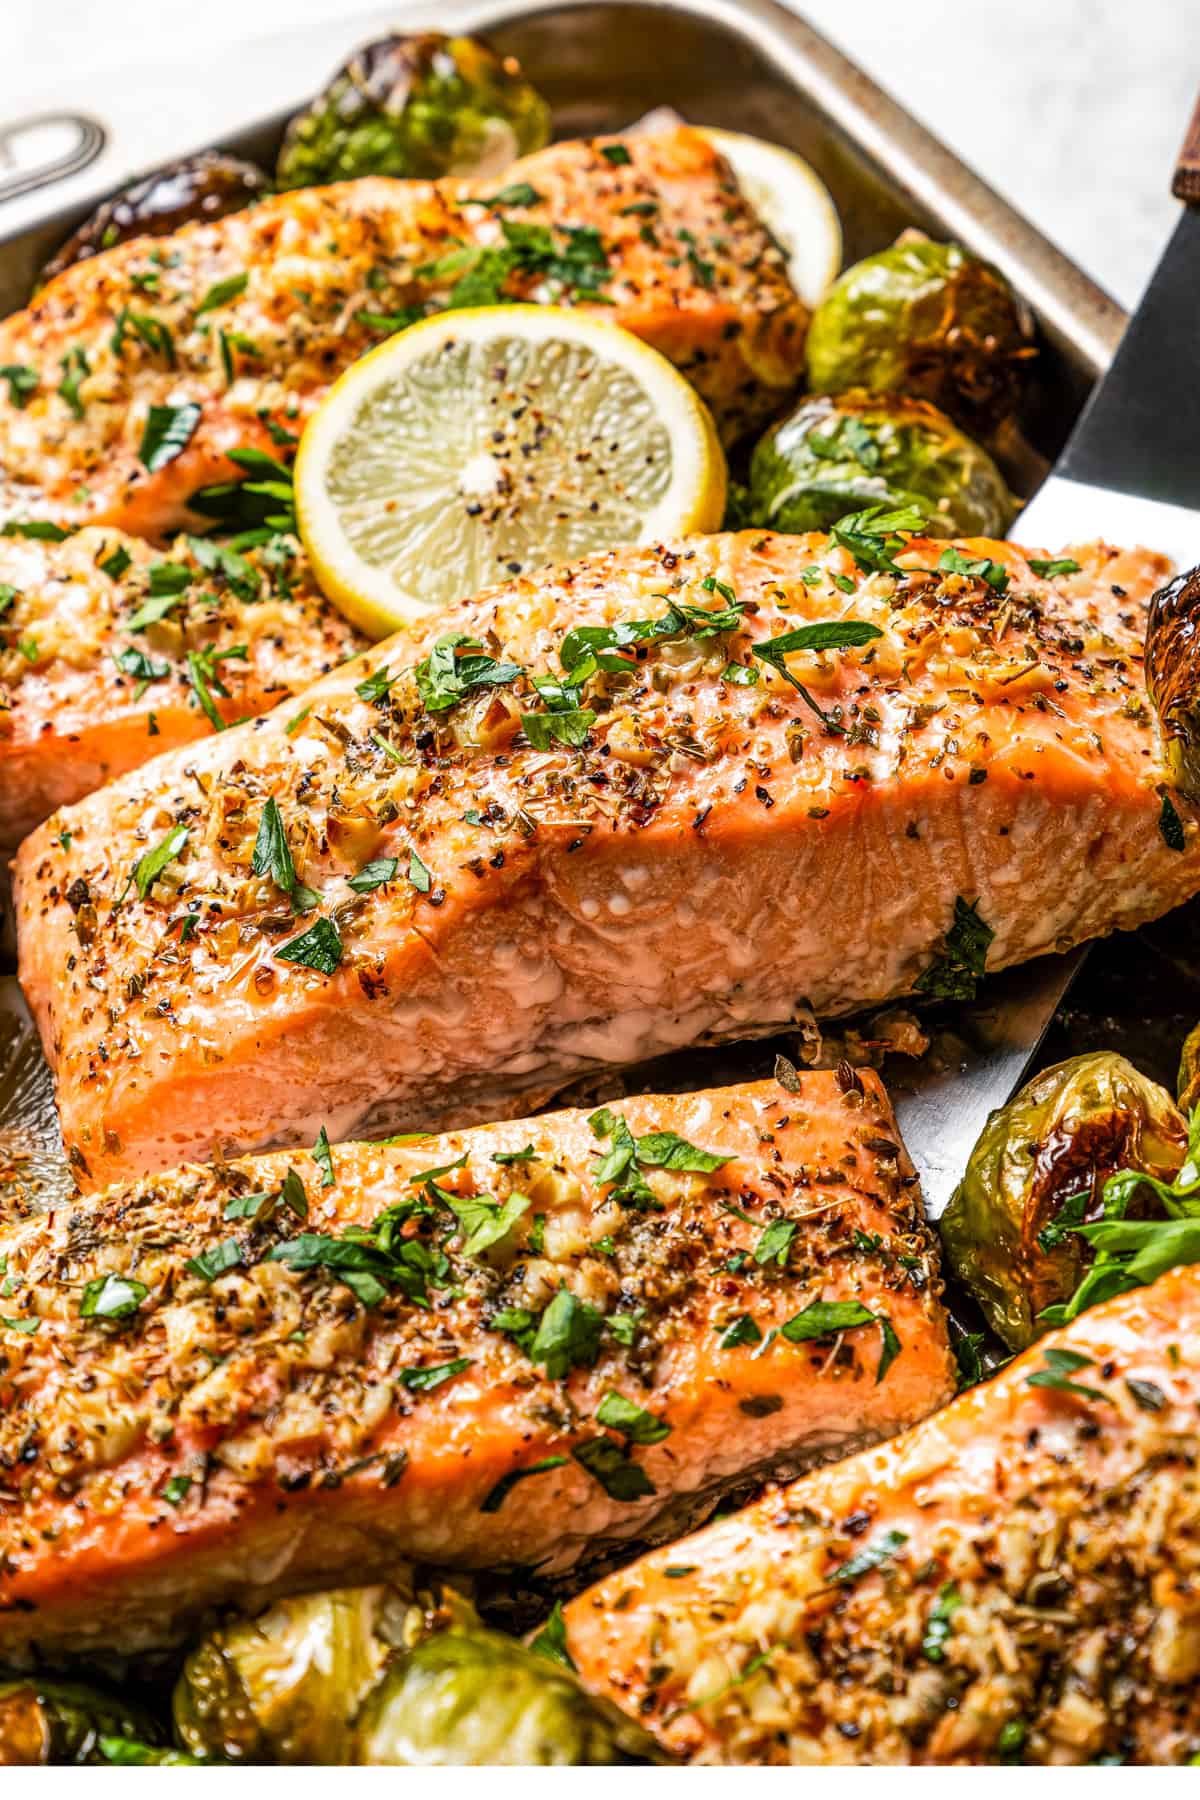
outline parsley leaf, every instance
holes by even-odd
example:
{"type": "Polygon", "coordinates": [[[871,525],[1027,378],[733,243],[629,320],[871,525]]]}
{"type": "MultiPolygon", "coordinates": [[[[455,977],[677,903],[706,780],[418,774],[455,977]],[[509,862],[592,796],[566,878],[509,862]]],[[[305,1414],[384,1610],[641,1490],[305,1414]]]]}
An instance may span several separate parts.
{"type": "Polygon", "coordinates": [[[1072,558],[1066,557],[1044,560],[1031,557],[1027,559],[1030,567],[1034,574],[1043,579],[1052,579],[1056,577],[1069,575],[1080,571],[1081,565],[1072,558]]]}
{"type": "Polygon", "coordinates": [[[1075,1382],[1071,1377],[1080,1370],[1094,1364],[1094,1358],[1069,1349],[1049,1347],[1042,1351],[1045,1367],[1026,1377],[1026,1385],[1057,1390],[1085,1398],[1103,1401],[1108,1397],[1103,1391],[1075,1382]]]}
{"type": "Polygon", "coordinates": [[[973,559],[965,556],[952,544],[943,551],[937,566],[939,571],[955,573],[970,578],[981,579],[999,595],[1003,595],[1009,586],[1010,576],[1004,565],[986,558],[973,559]]]}
{"type": "Polygon", "coordinates": [[[618,1432],[631,1443],[644,1446],[656,1444],[670,1435],[672,1429],[669,1424],[613,1390],[605,1395],[596,1415],[598,1423],[618,1432]]]}
{"type": "Polygon", "coordinates": [[[766,1225],[753,1250],[753,1260],[762,1267],[774,1261],[779,1268],[784,1267],[793,1241],[799,1228],[795,1222],[785,1219],[777,1219],[766,1225]]]}
{"type": "Polygon", "coordinates": [[[353,875],[347,878],[347,885],[356,893],[365,894],[373,891],[395,879],[398,866],[398,859],[391,857],[371,860],[353,875]]]}
{"type": "Polygon", "coordinates": [[[423,862],[415,850],[411,850],[407,874],[407,880],[418,893],[427,894],[431,891],[432,881],[431,872],[423,862]]]}
{"type": "Polygon", "coordinates": [[[0,365],[0,378],[8,383],[10,402],[18,409],[23,410],[38,387],[39,379],[37,371],[30,366],[15,364],[0,365]]]}
{"type": "Polygon", "coordinates": [[[509,1195],[502,1205],[483,1196],[455,1196],[438,1189],[438,1196],[448,1202],[464,1233],[463,1252],[469,1256],[477,1256],[506,1238],[531,1204],[528,1197],[515,1191],[509,1195]]]}
{"type": "Polygon", "coordinates": [[[954,920],[944,939],[944,948],[913,984],[914,991],[940,999],[969,1000],[975,996],[978,981],[985,973],[987,952],[995,933],[978,915],[978,901],[968,904],[960,895],[955,899],[954,920]]]}
{"type": "Polygon", "coordinates": [[[112,1321],[127,1321],[136,1314],[149,1293],[149,1288],[139,1280],[110,1272],[88,1282],[83,1289],[79,1308],[81,1317],[112,1321]]]}
{"type": "Polygon", "coordinates": [[[244,1264],[244,1256],[240,1244],[234,1239],[227,1239],[187,1260],[185,1266],[188,1271],[208,1284],[230,1270],[244,1264]]]}
{"type": "Polygon", "coordinates": [[[562,1379],[574,1365],[590,1366],[598,1356],[603,1320],[602,1313],[576,1297],[564,1286],[553,1298],[542,1314],[529,1349],[530,1360],[544,1367],[549,1380],[562,1379]]]}
{"type": "Polygon", "coordinates": [[[311,1158],[321,1171],[321,1187],[326,1188],[335,1185],[336,1181],[332,1151],[326,1128],[322,1125],[318,1137],[310,1153],[311,1158]]]}
{"type": "Polygon", "coordinates": [[[213,691],[225,698],[230,695],[218,672],[220,663],[229,660],[248,661],[248,649],[246,645],[237,645],[225,650],[209,647],[199,651],[189,651],[187,657],[189,681],[200,705],[216,730],[221,731],[226,728],[226,724],[212,697],[213,691]]]}
{"type": "Polygon", "coordinates": [[[536,1654],[572,1670],[576,1667],[568,1651],[565,1620],[561,1601],[556,1601],[544,1624],[530,1642],[530,1649],[536,1654]]]}
{"type": "Polygon", "coordinates": [[[582,747],[586,742],[589,730],[596,720],[596,713],[589,709],[572,709],[543,713],[521,714],[522,728],[531,745],[536,749],[545,751],[558,744],[573,748],[582,747]]]}
{"type": "Polygon", "coordinates": [[[177,405],[153,405],[149,408],[139,450],[139,458],[148,471],[154,472],[166,466],[182,454],[199,424],[202,408],[198,403],[188,402],[177,405]]]}
{"type": "Polygon", "coordinates": [[[216,282],[209,288],[196,307],[195,314],[197,318],[208,312],[224,306],[244,293],[249,279],[247,272],[240,272],[216,282]]]}
{"type": "Polygon", "coordinates": [[[1177,852],[1183,852],[1186,847],[1185,831],[1182,820],[1169,795],[1163,792],[1159,820],[1159,830],[1166,847],[1177,852]]]}
{"type": "Polygon", "coordinates": [[[134,868],[134,879],[140,900],[145,901],[153,884],[172,861],[178,857],[187,841],[189,833],[187,826],[177,825],[160,842],[141,857],[134,868]]]}
{"type": "Polygon", "coordinates": [[[961,1594],[954,1583],[946,1583],[939,1590],[927,1619],[921,1645],[922,1653],[929,1662],[939,1663],[944,1660],[946,1642],[950,1635],[953,1617],[962,1604],[961,1594]]]}
{"type": "Polygon", "coordinates": [[[629,1459],[621,1445],[609,1436],[601,1435],[575,1445],[571,1453],[574,1459],[593,1476],[611,1498],[627,1504],[655,1494],[657,1490],[644,1469],[629,1459]]]}
{"type": "MultiPolygon", "coordinates": [[[[468,694],[482,688],[509,685],[524,672],[519,665],[499,661],[484,653],[478,641],[462,633],[450,633],[438,639],[427,658],[416,666],[415,675],[422,702],[429,713],[447,710],[468,694]]],[[[377,696],[361,694],[364,699],[377,696]]]]}
{"type": "Polygon", "coordinates": [[[780,1326],[780,1335],[790,1342],[797,1343],[815,1340],[871,1324],[879,1324],[882,1340],[880,1360],[876,1372],[876,1386],[882,1381],[901,1348],[900,1341],[886,1315],[873,1313],[859,1301],[835,1302],[815,1301],[780,1326]]]}
{"type": "Polygon", "coordinates": [[[904,573],[893,559],[905,547],[906,539],[902,534],[922,532],[927,520],[914,505],[890,508],[884,504],[877,504],[864,510],[845,516],[831,527],[830,535],[834,542],[849,551],[859,569],[865,572],[904,573]]]}
{"type": "Polygon", "coordinates": [[[423,1393],[433,1391],[471,1366],[474,1360],[470,1357],[461,1357],[442,1364],[400,1370],[399,1377],[401,1383],[407,1390],[423,1393]]]}
{"type": "Polygon", "coordinates": [[[879,1538],[830,1573],[827,1579],[830,1584],[845,1585],[852,1583],[893,1557],[908,1540],[907,1534],[896,1529],[889,1529],[879,1538]]]}
{"type": "Polygon", "coordinates": [[[722,1350],[761,1343],[762,1339],[761,1329],[748,1313],[744,1313],[720,1331],[719,1346],[722,1350]]]}
{"type": "MultiPolygon", "coordinates": [[[[489,1492],[482,1503],[480,1510],[486,1513],[493,1513],[500,1510],[509,1494],[518,1483],[531,1476],[564,1466],[568,1459],[562,1455],[553,1455],[511,1472],[500,1479],[489,1492]]],[[[542,1649],[539,1654],[547,1654],[542,1649]]]]}
{"type": "Polygon", "coordinates": [[[344,948],[337,926],[332,919],[320,917],[304,932],[274,952],[276,959],[314,969],[325,975],[333,975],[342,961],[344,948]]]}

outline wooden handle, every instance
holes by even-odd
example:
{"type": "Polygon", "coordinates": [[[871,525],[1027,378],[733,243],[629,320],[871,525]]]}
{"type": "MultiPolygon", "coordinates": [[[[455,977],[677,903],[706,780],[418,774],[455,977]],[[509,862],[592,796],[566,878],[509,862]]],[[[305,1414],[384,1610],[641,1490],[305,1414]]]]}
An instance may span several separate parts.
{"type": "Polygon", "coordinates": [[[1180,151],[1172,184],[1172,192],[1178,198],[1191,205],[1200,204],[1200,98],[1194,110],[1180,151]]]}

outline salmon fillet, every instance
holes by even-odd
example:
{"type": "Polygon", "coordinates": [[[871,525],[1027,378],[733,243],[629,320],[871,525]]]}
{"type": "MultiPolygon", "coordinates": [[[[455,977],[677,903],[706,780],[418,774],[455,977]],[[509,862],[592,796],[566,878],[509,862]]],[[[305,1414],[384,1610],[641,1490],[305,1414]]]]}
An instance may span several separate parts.
{"type": "Polygon", "coordinates": [[[623,161],[605,155],[615,140],[563,143],[518,162],[501,178],[429,182],[371,179],[282,194],[216,221],[193,223],[164,238],[134,240],[63,271],[26,311],[0,324],[0,367],[21,371],[0,403],[0,516],[112,524],[155,539],[187,522],[189,496],[239,473],[226,454],[232,447],[274,449],[271,428],[293,434],[340,372],[381,338],[424,311],[497,299],[558,299],[596,307],[664,353],[695,383],[728,440],[762,422],[798,384],[808,314],[786,277],[786,259],[740,193],[728,164],[704,138],[683,127],[627,139],[623,161]],[[172,408],[177,440],[154,454],[166,417],[149,409],[172,408]]]}
{"type": "Polygon", "coordinates": [[[383,1575],[402,1557],[461,1567],[569,1566],[587,1546],[702,1514],[729,1480],[781,1459],[809,1461],[901,1429],[945,1398],[953,1382],[934,1243],[883,1086],[872,1074],[805,1073],[792,1093],[775,1082],[627,1102],[619,1116],[563,1112],[414,1144],[354,1144],[176,1173],[105,1193],[0,1234],[7,1269],[0,1338],[0,1661],[36,1650],[132,1649],[171,1641],[208,1606],[383,1575]],[[843,1334],[826,1327],[840,1306],[855,1322],[843,1334]]]}
{"type": "Polygon", "coordinates": [[[489,591],[374,649],[309,690],[298,727],[279,713],[179,751],[60,812],[24,844],[16,865],[20,975],[55,1073],[63,1133],[85,1187],[213,1155],[310,1141],[315,1117],[341,1137],[499,1116],[585,1072],[696,1044],[785,1029],[797,1018],[834,1015],[913,991],[970,993],[977,967],[998,968],[1158,914],[1200,888],[1200,849],[1190,807],[1177,796],[1175,848],[1163,837],[1161,744],[1141,675],[1141,629],[1162,559],[1095,546],[1077,550],[1078,573],[1040,579],[1017,548],[980,539],[954,554],[1010,572],[1006,592],[976,574],[927,573],[947,547],[919,538],[898,554],[908,574],[864,574],[832,539],[750,533],[608,552],[489,591]],[[594,634],[639,621],[643,636],[588,682],[560,740],[540,691],[594,634]],[[881,633],[855,649],[789,652],[783,672],[751,650],[804,625],[851,622],[881,633]],[[171,840],[180,850],[142,894],[130,875],[171,840]],[[266,873],[271,841],[278,836],[291,861],[266,873]]]}
{"type": "Polygon", "coordinates": [[[51,812],[168,749],[214,731],[207,706],[225,723],[261,713],[326,673],[361,647],[361,639],[315,587],[296,539],[282,536],[241,556],[201,539],[181,539],[163,554],[111,528],[87,528],[59,543],[0,538],[0,849],[12,848],[51,812]]]}
{"type": "Polygon", "coordinates": [[[588,1687],[617,1699],[679,1756],[706,1763],[1189,1762],[1200,1752],[1200,1492],[1196,1469],[1196,1417],[1200,1396],[1200,1274],[1189,1267],[1092,1311],[1016,1359],[1002,1373],[888,1444],[769,1493],[761,1502],[604,1580],[567,1606],[568,1648],[588,1687]]]}

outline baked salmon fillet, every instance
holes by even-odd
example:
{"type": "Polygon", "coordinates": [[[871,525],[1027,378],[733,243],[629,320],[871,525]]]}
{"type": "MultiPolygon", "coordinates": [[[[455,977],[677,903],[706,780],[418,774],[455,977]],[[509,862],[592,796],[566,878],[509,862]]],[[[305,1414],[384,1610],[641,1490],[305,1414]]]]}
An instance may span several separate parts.
{"type": "Polygon", "coordinates": [[[1188,1763],[1200,1754],[1200,1481],[1196,1467],[1196,1419],[1200,1396],[1200,1273],[1181,1268],[1044,1338],[996,1377],[888,1444],[769,1493],[757,1504],[604,1580],[566,1607],[568,1649],[587,1686],[615,1698],[683,1759],[734,1764],[1060,1763],[1188,1763]]]}
{"type": "Polygon", "coordinates": [[[29,1651],[134,1648],[171,1641],[208,1606],[384,1574],[401,1558],[462,1567],[569,1566],[589,1544],[638,1536],[707,1509],[730,1480],[784,1459],[803,1463],[897,1431],[943,1401],[954,1384],[933,1241],[885,1092],[875,1076],[842,1070],[679,1097],[630,1099],[619,1113],[565,1112],[415,1143],[343,1145],[173,1174],[99,1195],[0,1235],[7,1266],[0,1320],[0,1662],[29,1651]]]}
{"type": "Polygon", "coordinates": [[[830,1016],[912,992],[969,996],[978,974],[1159,914],[1200,888],[1200,848],[1191,807],[1170,795],[1140,650],[1148,595],[1166,566],[1152,554],[1086,546],[1047,579],[1012,545],[894,540],[894,572],[865,572],[833,538],[753,532],[608,552],[483,593],[323,679],[295,706],[174,753],[57,814],[21,848],[16,885],[21,977],[54,1071],[65,1138],[83,1186],[222,1154],[310,1141],[315,1117],[339,1137],[470,1122],[538,1104],[575,1075],[690,1045],[785,1029],[808,1010],[830,1016]]]}
{"type": "Polygon", "coordinates": [[[86,528],[59,543],[0,537],[0,849],[11,849],[54,810],[157,755],[235,720],[262,713],[311,683],[361,648],[363,642],[314,585],[296,539],[281,535],[243,555],[200,538],[181,539],[162,554],[112,528],[86,528]]]}
{"type": "Polygon", "coordinates": [[[0,324],[0,371],[9,371],[7,397],[0,400],[0,517],[114,524],[156,539],[189,521],[188,498],[201,488],[238,477],[230,448],[275,450],[280,433],[293,435],[339,373],[380,339],[429,310],[507,299],[554,300],[598,308],[671,358],[708,401],[726,440],[760,424],[798,385],[808,314],[787,277],[785,257],[739,190],[728,164],[701,135],[680,127],[644,136],[559,144],[514,164],[502,179],[403,181],[377,178],[281,194],[218,221],[191,223],[168,237],[135,240],[72,266],[49,283],[29,309],[0,324]]]}

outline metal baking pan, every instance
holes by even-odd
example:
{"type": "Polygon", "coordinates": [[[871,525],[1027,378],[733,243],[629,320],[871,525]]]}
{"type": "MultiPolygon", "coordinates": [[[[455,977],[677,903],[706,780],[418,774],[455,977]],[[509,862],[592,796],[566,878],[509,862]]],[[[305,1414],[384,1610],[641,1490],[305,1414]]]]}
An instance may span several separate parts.
{"type": "MultiPolygon", "coordinates": [[[[655,106],[667,105],[689,120],[755,133],[796,149],[815,166],[830,190],[842,219],[847,262],[888,245],[907,225],[960,241],[1001,268],[1038,319],[1041,347],[1024,427],[1034,473],[1053,460],[1121,336],[1126,316],[1114,302],[897,104],[805,22],[773,0],[564,0],[531,9],[482,0],[444,0],[404,10],[404,26],[485,32],[502,51],[516,55],[553,107],[556,136],[621,129],[655,106]]],[[[24,304],[38,267],[97,202],[136,175],[201,148],[226,148],[270,164],[286,118],[318,88],[355,45],[398,21],[391,12],[367,14],[244,46],[203,63],[133,69],[106,82],[100,96],[85,76],[61,81],[51,95],[31,97],[25,117],[0,123],[0,314],[24,304]]],[[[1187,960],[1200,909],[1194,906],[1135,936],[1110,940],[1095,952],[1050,1032],[1045,1052],[1057,1056],[1102,1042],[1125,1050],[1161,1079],[1169,1079],[1177,1041],[1200,1013],[1200,977],[1187,960]]],[[[743,1076],[769,1066],[774,1046],[757,1044],[679,1058],[644,1075],[653,1085],[702,1085],[734,1070],[743,1076]]],[[[989,982],[969,1025],[951,1020],[987,1052],[988,1017],[1020,1003],[1024,975],[1016,971],[989,982]]],[[[903,1064],[888,1077],[905,1087],[903,1064]]]]}

